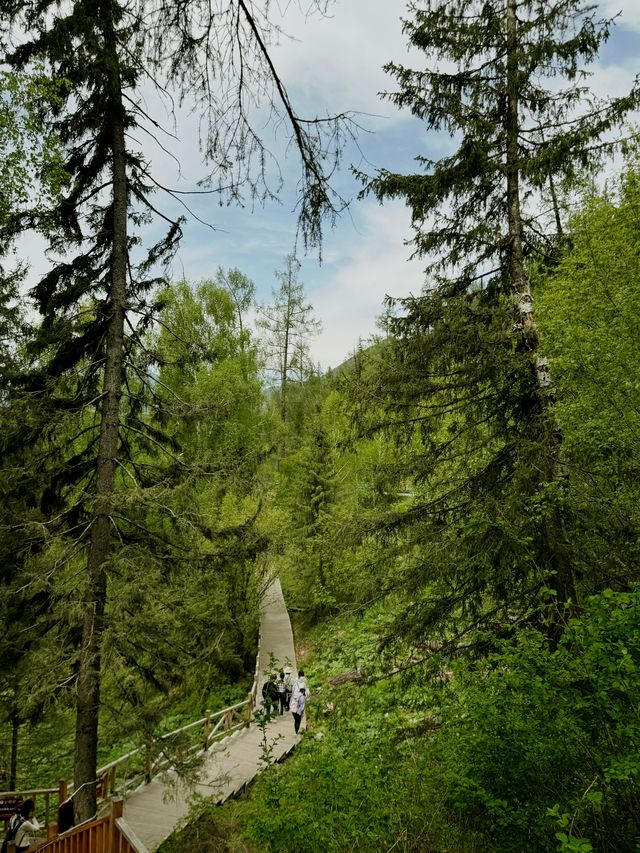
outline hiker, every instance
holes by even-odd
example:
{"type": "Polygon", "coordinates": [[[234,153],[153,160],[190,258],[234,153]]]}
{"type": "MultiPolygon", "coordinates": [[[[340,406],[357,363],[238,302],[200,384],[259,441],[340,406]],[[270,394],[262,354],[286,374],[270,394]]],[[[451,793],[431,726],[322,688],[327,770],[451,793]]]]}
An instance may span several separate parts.
{"type": "Polygon", "coordinates": [[[298,676],[293,685],[292,691],[294,695],[303,688],[305,689],[305,694],[307,699],[311,696],[307,680],[305,676],[304,670],[300,669],[298,673],[298,676]]]}
{"type": "Polygon", "coordinates": [[[274,679],[274,674],[270,672],[262,688],[263,705],[264,713],[268,715],[277,713],[279,701],[278,685],[274,679]]]}
{"type": "Polygon", "coordinates": [[[295,733],[298,733],[305,708],[306,700],[306,691],[305,687],[301,687],[298,691],[294,693],[290,703],[290,709],[293,715],[295,733]]]}
{"type": "Polygon", "coordinates": [[[35,817],[35,804],[32,799],[28,799],[23,802],[18,811],[11,819],[9,823],[9,834],[13,834],[16,853],[22,853],[29,850],[31,846],[38,842],[34,835],[42,828],[35,817]]]}
{"type": "Polygon", "coordinates": [[[285,707],[288,712],[289,709],[290,702],[293,694],[293,689],[294,681],[292,673],[292,670],[290,666],[285,666],[284,671],[285,679],[284,677],[285,687],[285,707]]]}
{"type": "Polygon", "coordinates": [[[277,683],[279,700],[279,711],[280,715],[283,715],[285,710],[288,710],[287,691],[286,677],[284,670],[280,670],[277,683]]]}

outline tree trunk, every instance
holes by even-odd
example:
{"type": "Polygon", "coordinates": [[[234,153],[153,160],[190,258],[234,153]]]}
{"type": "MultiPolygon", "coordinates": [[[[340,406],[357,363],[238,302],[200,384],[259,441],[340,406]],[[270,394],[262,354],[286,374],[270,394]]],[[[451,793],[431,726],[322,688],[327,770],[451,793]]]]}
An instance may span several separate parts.
{"type": "Polygon", "coordinates": [[[101,655],[101,647],[107,591],[106,563],[111,545],[111,512],[118,441],[123,366],[124,322],[126,305],[127,245],[127,190],[124,110],[121,90],[120,69],[110,4],[106,3],[102,10],[106,54],[110,77],[107,84],[110,90],[112,137],[113,226],[110,293],[108,302],[109,314],[105,356],[103,396],[100,417],[100,433],[96,474],[96,485],[88,560],[88,581],[84,601],[84,616],[77,689],[74,781],[76,792],[74,799],[75,823],[89,819],[96,813],[96,787],[101,655]]]}
{"type": "MultiPolygon", "coordinates": [[[[538,355],[538,336],[533,315],[533,302],[530,283],[525,268],[523,230],[520,202],[519,108],[519,84],[517,0],[506,0],[507,82],[507,106],[505,120],[508,227],[508,266],[512,290],[516,305],[516,325],[521,334],[527,350],[531,351],[542,410],[551,402],[552,381],[546,359],[538,355]]],[[[561,604],[575,599],[575,586],[564,521],[564,512],[561,496],[547,523],[545,534],[555,574],[550,583],[556,592],[561,604]]],[[[547,441],[550,460],[549,480],[563,484],[567,482],[568,470],[562,454],[562,434],[556,426],[551,424],[547,441]]]]}
{"type": "Polygon", "coordinates": [[[507,0],[506,16],[507,44],[507,107],[505,119],[508,228],[508,252],[510,280],[515,299],[519,325],[532,351],[537,349],[537,336],[533,320],[531,287],[524,267],[523,228],[520,205],[518,137],[519,133],[519,75],[517,50],[518,44],[517,18],[516,14],[517,0],[507,0]]]}
{"type": "Polygon", "coordinates": [[[286,306],[284,318],[283,363],[282,364],[281,387],[281,403],[280,408],[281,418],[283,422],[286,420],[287,412],[287,405],[289,358],[289,352],[291,344],[291,335],[293,324],[293,300],[292,296],[293,278],[293,261],[290,255],[287,259],[287,269],[286,306]]]}
{"type": "Polygon", "coordinates": [[[11,716],[12,735],[11,740],[10,769],[9,776],[9,790],[13,791],[16,790],[17,772],[17,761],[18,751],[19,731],[20,723],[18,715],[14,712],[11,716]]]}
{"type": "Polygon", "coordinates": [[[288,373],[289,346],[290,324],[288,313],[290,308],[288,306],[286,321],[283,346],[283,354],[281,380],[281,391],[280,408],[281,420],[285,422],[287,414],[287,395],[288,373]]]}

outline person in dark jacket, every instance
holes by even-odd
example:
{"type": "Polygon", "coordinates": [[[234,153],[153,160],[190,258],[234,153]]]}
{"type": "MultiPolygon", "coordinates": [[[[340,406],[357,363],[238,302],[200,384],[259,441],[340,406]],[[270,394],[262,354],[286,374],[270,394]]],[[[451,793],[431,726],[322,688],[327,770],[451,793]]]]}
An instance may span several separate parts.
{"type": "Polygon", "coordinates": [[[271,715],[278,713],[279,697],[279,692],[278,687],[274,674],[270,672],[262,688],[263,706],[264,714],[271,715]]]}
{"type": "Polygon", "coordinates": [[[281,669],[277,682],[279,701],[279,712],[282,716],[288,708],[287,686],[285,672],[281,669]]]}
{"type": "Polygon", "coordinates": [[[289,711],[289,704],[293,694],[293,690],[294,680],[291,666],[286,666],[284,669],[285,695],[285,710],[289,711]]]}

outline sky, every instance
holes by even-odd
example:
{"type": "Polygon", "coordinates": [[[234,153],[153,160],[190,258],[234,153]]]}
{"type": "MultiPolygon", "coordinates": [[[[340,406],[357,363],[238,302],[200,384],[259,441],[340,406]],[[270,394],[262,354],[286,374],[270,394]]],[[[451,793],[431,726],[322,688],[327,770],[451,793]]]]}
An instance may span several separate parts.
{"type": "MultiPolygon", "coordinates": [[[[195,221],[186,222],[183,242],[173,264],[173,276],[196,280],[214,275],[217,267],[237,267],[254,281],[259,301],[267,302],[276,283],[275,270],[283,268],[285,256],[296,249],[302,265],[299,278],[322,326],[322,333],[311,341],[312,358],[324,368],[339,365],[354,349],[360,340],[367,340],[376,330],[376,317],[382,312],[385,295],[420,291],[422,284],[422,263],[409,261],[410,250],[403,243],[410,235],[409,216],[402,203],[382,207],[374,200],[356,201],[360,185],[351,174],[351,165],[373,175],[377,167],[388,166],[411,169],[413,156],[424,150],[424,132],[416,121],[400,114],[394,107],[382,103],[377,93],[388,85],[382,65],[391,59],[406,60],[407,52],[400,21],[406,5],[396,0],[335,0],[328,16],[304,15],[296,2],[288,4],[282,25],[286,33],[272,51],[274,61],[298,113],[310,117],[350,111],[362,129],[356,144],[347,147],[336,183],[340,192],[351,202],[333,229],[328,224],[324,232],[321,262],[316,248],[305,255],[300,240],[296,246],[296,187],[299,171],[293,151],[280,155],[285,181],[280,204],[269,203],[264,207],[248,208],[219,207],[210,199],[195,198],[186,200],[200,218],[215,226],[215,230],[195,221]]],[[[204,172],[197,156],[181,153],[181,183],[175,166],[165,160],[163,179],[175,186],[187,185],[204,172]]]]}
{"type": "MultiPolygon", "coordinates": [[[[327,17],[303,15],[297,3],[288,3],[282,26],[293,38],[282,38],[272,55],[298,112],[309,115],[352,110],[366,131],[359,135],[358,146],[348,147],[338,180],[340,191],[353,201],[334,228],[325,230],[321,264],[317,252],[298,256],[302,263],[300,278],[324,330],[311,344],[312,357],[324,368],[339,365],[361,341],[367,341],[376,331],[376,319],[382,312],[385,295],[399,296],[421,292],[424,262],[411,259],[406,241],[411,237],[409,213],[400,201],[381,206],[373,199],[357,200],[359,185],[348,169],[352,165],[372,175],[378,167],[413,170],[413,158],[421,153],[436,158],[445,152],[449,139],[428,134],[416,120],[378,97],[379,92],[394,86],[381,67],[390,60],[410,63],[400,20],[407,13],[404,0],[335,0],[327,17]]],[[[296,165],[284,160],[284,172],[287,179],[280,206],[272,203],[254,210],[198,206],[198,214],[221,230],[214,231],[194,221],[186,223],[184,241],[172,267],[174,275],[196,280],[213,275],[218,266],[239,268],[255,282],[259,300],[268,301],[275,282],[274,270],[282,268],[285,255],[294,249],[296,234],[295,191],[296,165]]],[[[602,0],[602,12],[608,16],[621,14],[593,72],[591,86],[600,95],[617,95],[629,88],[636,73],[640,73],[640,0],[602,0]]],[[[193,157],[194,171],[190,177],[196,177],[198,162],[193,157]]]]}
{"type": "MultiPolygon", "coordinates": [[[[420,154],[436,159],[447,151],[448,137],[427,133],[418,121],[377,96],[379,92],[393,87],[393,81],[381,68],[391,60],[411,65],[420,59],[409,55],[400,20],[407,13],[405,0],[333,0],[327,16],[304,14],[312,0],[273,0],[272,12],[282,11],[284,35],[272,49],[272,57],[297,112],[308,117],[351,110],[362,128],[357,144],[346,147],[342,169],[335,179],[339,191],[352,202],[334,227],[325,229],[321,263],[316,249],[305,256],[299,243],[297,248],[302,267],[299,277],[322,325],[322,333],[310,343],[312,358],[324,369],[341,364],[361,341],[366,342],[376,331],[376,319],[382,312],[385,295],[402,296],[421,291],[424,261],[410,259],[410,215],[401,202],[380,204],[372,198],[357,200],[360,186],[350,171],[351,165],[373,175],[377,168],[414,171],[413,159],[420,154]]],[[[184,197],[196,216],[187,216],[183,240],[169,272],[171,276],[195,282],[214,276],[218,267],[237,267],[255,282],[258,300],[267,303],[276,284],[275,270],[283,268],[285,256],[296,248],[296,186],[299,170],[292,151],[287,152],[285,134],[280,134],[278,154],[285,180],[280,203],[271,202],[262,208],[221,206],[210,196],[184,197]]],[[[640,72],[640,0],[600,0],[605,16],[621,14],[593,72],[591,84],[598,96],[619,95],[629,89],[635,75],[640,72]]],[[[177,140],[163,140],[173,153],[171,158],[141,142],[161,183],[183,191],[194,188],[206,171],[198,151],[196,118],[181,112],[175,131],[177,140]]],[[[169,212],[179,212],[165,199],[161,206],[169,212]]]]}

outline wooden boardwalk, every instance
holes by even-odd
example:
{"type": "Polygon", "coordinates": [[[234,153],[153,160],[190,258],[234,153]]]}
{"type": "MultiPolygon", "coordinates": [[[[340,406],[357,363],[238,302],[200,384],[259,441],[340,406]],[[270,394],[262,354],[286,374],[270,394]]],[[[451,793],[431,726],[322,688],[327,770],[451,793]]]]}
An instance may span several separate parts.
{"type": "MultiPolygon", "coordinates": [[[[256,776],[265,765],[261,757],[264,752],[262,732],[257,725],[251,724],[210,748],[195,784],[185,785],[172,770],[162,774],[129,795],[124,805],[124,820],[139,842],[140,851],[153,851],[184,821],[195,798],[212,796],[219,805],[239,791],[256,776]]],[[[292,629],[285,605],[279,580],[275,579],[263,597],[261,620],[260,645],[257,660],[256,671],[259,699],[272,654],[280,668],[289,663],[295,671],[296,663],[292,629]]],[[[272,760],[279,760],[293,749],[300,738],[294,732],[292,714],[286,714],[269,723],[266,730],[267,740],[272,749],[272,760]]]]}

